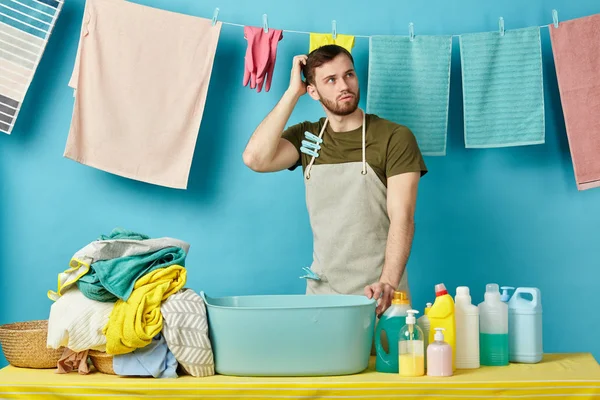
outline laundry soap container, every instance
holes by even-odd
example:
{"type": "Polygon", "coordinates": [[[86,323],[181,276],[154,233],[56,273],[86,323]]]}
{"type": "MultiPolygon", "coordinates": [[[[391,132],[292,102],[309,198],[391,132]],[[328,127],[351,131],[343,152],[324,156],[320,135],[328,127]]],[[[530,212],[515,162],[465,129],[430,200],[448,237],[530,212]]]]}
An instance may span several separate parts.
{"type": "Polygon", "coordinates": [[[484,296],[484,301],[478,305],[480,317],[480,364],[488,366],[499,366],[508,365],[509,361],[509,357],[508,348],[509,344],[508,333],[508,307],[507,303],[502,302],[498,284],[487,284],[484,296]]]}
{"type": "Polygon", "coordinates": [[[456,288],[455,303],[456,331],[456,368],[461,369],[474,369],[480,367],[479,338],[479,310],[477,306],[472,304],[469,288],[465,286],[461,286],[456,288]]]}
{"type": "Polygon", "coordinates": [[[456,336],[455,305],[453,299],[448,293],[444,283],[435,285],[436,298],[431,308],[427,314],[430,322],[429,343],[434,343],[436,328],[443,328],[445,340],[452,350],[452,361],[453,369],[456,369],[456,336]]]}
{"type": "Polygon", "coordinates": [[[376,360],[375,367],[378,372],[395,373],[399,373],[398,343],[400,330],[406,323],[407,312],[411,309],[406,293],[401,291],[395,291],[391,306],[384,312],[379,321],[375,333],[375,340],[376,360]],[[384,347],[382,341],[382,332],[385,332],[388,345],[388,352],[384,347]]]}
{"type": "Polygon", "coordinates": [[[520,287],[516,289],[512,297],[508,303],[509,333],[509,359],[511,362],[528,363],[536,363],[542,360],[543,355],[542,326],[542,314],[541,293],[539,289],[535,288],[520,287]],[[527,295],[532,298],[525,299],[523,295],[527,295]]]}
{"type": "Polygon", "coordinates": [[[319,376],[356,374],[368,368],[374,330],[376,301],[360,295],[286,295],[240,296],[212,298],[201,292],[207,310],[210,339],[214,355],[216,373],[224,375],[247,376],[319,376]]]}

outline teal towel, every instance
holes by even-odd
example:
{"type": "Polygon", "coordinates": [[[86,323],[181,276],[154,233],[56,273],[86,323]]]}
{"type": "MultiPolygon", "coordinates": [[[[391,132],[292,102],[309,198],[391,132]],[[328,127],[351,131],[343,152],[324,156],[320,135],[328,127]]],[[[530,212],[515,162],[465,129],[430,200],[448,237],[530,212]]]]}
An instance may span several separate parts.
{"type": "Polygon", "coordinates": [[[113,302],[119,299],[128,300],[137,279],[156,269],[176,265],[185,266],[186,252],[180,247],[169,247],[151,253],[103,260],[91,264],[89,272],[80,278],[77,282],[79,290],[87,297],[93,300],[105,302],[113,302]]]}
{"type": "Polygon", "coordinates": [[[370,40],[367,105],[367,112],[406,126],[413,132],[423,155],[446,155],[446,146],[452,41],[452,36],[416,36],[412,42],[408,37],[396,36],[372,36],[370,40]]]}
{"type": "Polygon", "coordinates": [[[114,228],[109,235],[101,234],[98,240],[113,240],[122,239],[139,240],[143,240],[150,239],[150,237],[142,233],[135,232],[131,231],[121,228],[114,228]]]}
{"type": "Polygon", "coordinates": [[[503,37],[498,31],[460,35],[460,48],[462,68],[465,146],[469,148],[482,148],[527,145],[545,143],[545,129],[540,27],[506,31],[503,37]]]}

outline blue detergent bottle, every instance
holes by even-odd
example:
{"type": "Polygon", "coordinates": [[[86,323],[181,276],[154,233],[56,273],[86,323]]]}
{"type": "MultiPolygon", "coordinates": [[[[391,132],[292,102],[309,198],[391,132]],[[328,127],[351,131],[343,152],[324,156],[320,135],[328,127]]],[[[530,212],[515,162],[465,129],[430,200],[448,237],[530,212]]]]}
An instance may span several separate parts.
{"type": "Polygon", "coordinates": [[[401,329],[406,323],[407,311],[412,309],[406,293],[401,291],[395,291],[391,305],[384,313],[379,320],[376,328],[375,337],[376,361],[375,367],[378,372],[393,373],[399,374],[399,351],[398,347],[399,335],[401,329]],[[385,332],[385,337],[382,339],[382,332],[385,332]],[[388,348],[387,352],[385,347],[388,348]]]}

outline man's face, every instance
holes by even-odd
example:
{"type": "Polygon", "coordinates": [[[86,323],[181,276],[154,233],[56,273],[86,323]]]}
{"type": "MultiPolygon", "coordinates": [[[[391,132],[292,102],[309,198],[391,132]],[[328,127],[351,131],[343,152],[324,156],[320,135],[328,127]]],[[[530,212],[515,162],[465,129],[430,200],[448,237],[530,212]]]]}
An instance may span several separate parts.
{"type": "Polygon", "coordinates": [[[354,67],[350,59],[344,54],[340,54],[332,60],[315,69],[315,82],[312,86],[314,90],[308,90],[312,98],[321,102],[325,108],[335,115],[343,116],[351,114],[357,109],[360,98],[360,90],[354,67]]]}

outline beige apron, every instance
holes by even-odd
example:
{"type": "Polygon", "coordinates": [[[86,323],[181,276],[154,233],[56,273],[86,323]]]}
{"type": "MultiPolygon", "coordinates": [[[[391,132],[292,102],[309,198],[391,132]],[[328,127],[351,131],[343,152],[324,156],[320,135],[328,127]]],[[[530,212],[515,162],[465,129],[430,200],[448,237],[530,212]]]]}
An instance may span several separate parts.
{"type": "MultiPolygon", "coordinates": [[[[314,155],[305,172],[306,200],[314,240],[313,261],[310,269],[316,277],[307,279],[306,294],[364,294],[365,286],[378,282],[384,265],[387,240],[390,223],[387,211],[387,189],[370,166],[366,162],[366,119],[363,111],[362,140],[363,162],[314,165],[314,155]]],[[[409,296],[406,270],[399,284],[399,290],[405,291],[409,296]]],[[[327,119],[319,135],[321,140],[327,125],[327,119]]]]}

